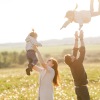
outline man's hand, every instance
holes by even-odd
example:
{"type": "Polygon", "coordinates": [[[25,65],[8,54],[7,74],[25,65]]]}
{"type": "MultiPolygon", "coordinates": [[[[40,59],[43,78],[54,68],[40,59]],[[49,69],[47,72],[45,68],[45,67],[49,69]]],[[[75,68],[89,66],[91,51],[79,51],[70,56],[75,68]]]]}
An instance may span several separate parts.
{"type": "Polygon", "coordinates": [[[77,55],[77,51],[76,53],[77,50],[75,49],[78,49],[78,31],[76,31],[74,35],[75,35],[75,41],[74,45],[73,54],[76,58],[77,55]]]}
{"type": "Polygon", "coordinates": [[[79,38],[81,39],[79,40],[83,40],[83,33],[84,33],[82,29],[80,32],[79,38]]]}
{"type": "Polygon", "coordinates": [[[75,39],[78,40],[78,31],[76,31],[75,34],[75,39]]]}

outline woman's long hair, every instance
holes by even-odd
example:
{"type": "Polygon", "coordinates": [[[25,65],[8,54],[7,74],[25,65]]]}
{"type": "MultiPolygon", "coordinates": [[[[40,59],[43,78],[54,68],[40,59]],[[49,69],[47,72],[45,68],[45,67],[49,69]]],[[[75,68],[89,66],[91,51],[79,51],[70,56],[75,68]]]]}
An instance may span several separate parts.
{"type": "Polygon", "coordinates": [[[59,73],[58,68],[58,64],[57,60],[56,60],[53,58],[51,58],[52,62],[54,65],[52,68],[54,69],[55,73],[54,80],[53,78],[53,83],[55,86],[59,86],[59,73]]]}

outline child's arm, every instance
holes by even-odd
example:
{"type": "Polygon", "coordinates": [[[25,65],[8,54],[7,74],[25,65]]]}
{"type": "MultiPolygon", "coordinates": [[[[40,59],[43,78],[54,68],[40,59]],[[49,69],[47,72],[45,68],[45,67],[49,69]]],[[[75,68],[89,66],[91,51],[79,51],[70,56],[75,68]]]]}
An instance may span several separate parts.
{"type": "Polygon", "coordinates": [[[42,44],[38,42],[34,44],[37,46],[42,46],[42,44]]]}
{"type": "Polygon", "coordinates": [[[60,29],[61,31],[62,28],[66,28],[71,22],[70,20],[67,20],[60,29]]]}
{"type": "Polygon", "coordinates": [[[32,38],[31,41],[32,44],[36,46],[41,46],[43,45],[36,40],[37,39],[32,38]]]}

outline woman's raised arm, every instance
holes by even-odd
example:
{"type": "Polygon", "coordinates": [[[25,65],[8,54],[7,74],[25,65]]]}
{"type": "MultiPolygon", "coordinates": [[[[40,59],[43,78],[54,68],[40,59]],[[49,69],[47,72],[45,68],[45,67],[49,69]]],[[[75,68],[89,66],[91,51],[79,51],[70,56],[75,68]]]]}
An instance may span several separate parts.
{"type": "Polygon", "coordinates": [[[47,67],[42,57],[40,52],[39,51],[35,45],[34,48],[38,56],[38,58],[43,68],[47,69],[47,67]]]}

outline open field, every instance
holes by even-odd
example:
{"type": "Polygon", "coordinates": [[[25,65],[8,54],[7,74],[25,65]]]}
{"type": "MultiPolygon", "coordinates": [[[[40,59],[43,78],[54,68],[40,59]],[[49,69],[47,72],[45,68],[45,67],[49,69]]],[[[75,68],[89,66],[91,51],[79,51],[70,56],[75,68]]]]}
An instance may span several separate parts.
{"type": "MultiPolygon", "coordinates": [[[[17,68],[18,64],[16,62],[16,68],[6,68],[0,69],[0,100],[37,100],[38,90],[38,80],[39,76],[38,73],[37,73],[33,71],[33,72],[31,76],[27,76],[25,73],[25,67],[23,68],[17,68]]],[[[71,51],[73,47],[72,45],[64,45],[62,46],[44,46],[40,48],[39,49],[43,56],[43,58],[47,59],[47,58],[51,57],[51,56],[56,58],[59,62],[61,62],[59,66],[60,71],[61,85],[58,87],[54,89],[54,93],[55,99],[53,100],[76,100],[76,96],[74,91],[74,87],[73,80],[71,75],[70,70],[63,62],[64,62],[63,58],[66,53],[70,53],[73,51],[71,51]]],[[[86,45],[86,55],[84,65],[85,63],[85,68],[87,72],[89,81],[89,83],[88,85],[91,98],[91,100],[100,100],[100,45],[86,45]]],[[[24,46],[14,46],[12,47],[0,47],[0,51],[1,53],[5,51],[9,52],[13,52],[15,51],[19,53],[24,50],[24,46]]],[[[23,65],[24,66],[26,65],[26,61],[23,65]]],[[[8,57],[7,59],[9,60],[9,56],[6,57],[8,57]]],[[[11,63],[13,63],[12,60],[11,63]]]]}
{"type": "MultiPolygon", "coordinates": [[[[30,76],[26,76],[25,72],[25,68],[12,68],[10,69],[0,69],[0,100],[36,100],[38,92],[38,77],[39,77],[38,73],[37,73],[33,71],[32,75],[30,76]]],[[[54,93],[55,99],[53,100],[76,100],[76,97],[74,91],[74,86],[72,78],[70,71],[70,69],[64,64],[60,64],[59,66],[60,72],[60,76],[61,82],[60,80],[61,85],[58,87],[54,89],[54,93]]],[[[91,100],[100,100],[100,63],[92,64],[85,64],[85,67],[88,75],[89,83],[88,85],[91,98],[91,100]]]]}
{"type": "MultiPolygon", "coordinates": [[[[60,53],[65,49],[70,49],[74,46],[72,45],[66,45],[68,44],[64,45],[52,46],[44,46],[44,44],[41,48],[40,46],[40,50],[44,53],[54,53],[55,52],[60,53]]],[[[19,51],[25,50],[25,44],[18,44],[14,45],[13,43],[13,45],[9,44],[4,44],[6,45],[0,45],[0,52],[4,51],[13,52],[11,51],[16,51],[21,52],[19,51]]],[[[89,52],[92,51],[90,52],[95,51],[100,51],[100,44],[89,44],[87,45],[86,46],[87,52],[89,52]]]]}
{"type": "MultiPolygon", "coordinates": [[[[19,65],[21,64],[25,64],[27,61],[26,56],[26,52],[23,46],[24,45],[15,45],[11,47],[13,48],[9,48],[9,44],[8,46],[6,45],[7,47],[6,48],[0,47],[0,68],[5,67],[10,67],[15,66],[19,64],[19,65]]],[[[39,49],[44,59],[47,60],[47,58],[53,57],[57,59],[59,63],[65,62],[64,61],[64,55],[69,54],[67,53],[72,53],[72,50],[73,46],[71,45],[60,45],[58,46],[47,46],[39,47],[39,49]]],[[[98,44],[94,44],[96,45],[86,45],[86,51],[85,62],[88,63],[99,63],[100,61],[100,45],[98,44]]]]}
{"type": "MultiPolygon", "coordinates": [[[[39,49],[43,56],[44,55],[49,55],[54,56],[58,55],[59,56],[60,55],[61,56],[63,52],[68,53],[66,52],[71,53],[72,53],[72,51],[73,45],[60,45],[58,46],[47,46],[39,47],[39,49]]],[[[0,48],[0,52],[5,52],[3,51],[11,52],[15,52],[13,51],[18,52],[25,51],[25,45],[19,44],[21,45],[15,45],[17,46],[13,45],[12,46],[8,45],[4,45],[6,46],[1,45],[0,48]]],[[[96,44],[92,45],[88,44],[90,45],[86,45],[86,55],[92,56],[96,56],[100,54],[100,44],[96,44]]]]}

